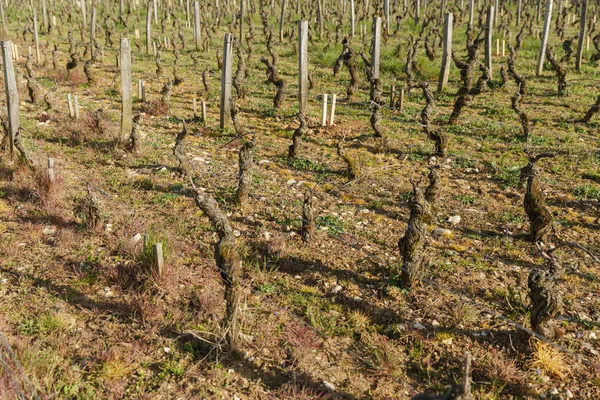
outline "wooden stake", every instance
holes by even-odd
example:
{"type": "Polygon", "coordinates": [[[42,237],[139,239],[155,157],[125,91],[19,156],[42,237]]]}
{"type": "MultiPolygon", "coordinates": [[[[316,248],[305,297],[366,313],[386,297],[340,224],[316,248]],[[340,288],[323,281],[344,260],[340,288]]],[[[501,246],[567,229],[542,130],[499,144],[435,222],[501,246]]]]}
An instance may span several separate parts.
{"type": "Polygon", "coordinates": [[[337,96],[335,93],[331,95],[333,96],[332,97],[331,110],[329,124],[330,126],[334,126],[334,122],[336,103],[337,96]]]}
{"type": "Polygon", "coordinates": [[[40,65],[41,63],[39,40],[38,28],[37,15],[35,8],[33,11],[34,35],[34,39],[36,51],[36,61],[37,65],[40,65]]]}
{"type": "Polygon", "coordinates": [[[543,33],[541,46],[539,54],[537,67],[536,76],[538,76],[542,73],[545,59],[545,55],[548,39],[550,29],[550,25],[552,16],[552,12],[553,0],[548,0],[546,8],[546,13],[543,33]]]}
{"type": "MultiPolygon", "coordinates": [[[[152,39],[152,12],[153,4],[150,0],[147,5],[146,26],[146,42],[147,54],[150,54],[152,39]]],[[[154,53],[156,57],[156,50],[154,47],[154,53]]]]}
{"type": "Polygon", "coordinates": [[[443,33],[444,37],[443,47],[442,62],[438,82],[438,93],[441,93],[444,87],[447,85],[449,77],[451,63],[452,45],[452,37],[453,15],[452,13],[446,13],[444,16],[444,29],[443,33]]]}
{"type": "Polygon", "coordinates": [[[584,42],[586,35],[586,28],[587,6],[587,0],[582,0],[581,5],[580,30],[578,40],[578,44],[576,56],[575,67],[576,71],[579,71],[581,66],[583,53],[583,48],[584,42]]]}
{"type": "Polygon", "coordinates": [[[19,113],[18,92],[12,58],[12,44],[9,40],[1,41],[4,72],[5,87],[8,115],[8,121],[9,147],[11,158],[14,151],[14,141],[17,136],[20,127],[19,120],[19,113]]]}
{"type": "Polygon", "coordinates": [[[79,108],[78,96],[76,95],[74,95],[74,107],[75,119],[78,120],[80,115],[79,108]]]}
{"type": "Polygon", "coordinates": [[[403,87],[401,87],[400,91],[399,110],[401,112],[403,112],[404,108],[405,100],[405,88],[403,87]]]}
{"type": "Polygon", "coordinates": [[[308,113],[308,21],[299,21],[298,24],[299,52],[298,51],[299,60],[298,74],[299,78],[299,112],[303,114],[306,118],[308,113]]]}
{"type": "Polygon", "coordinates": [[[158,242],[153,245],[154,264],[155,270],[155,272],[159,278],[163,276],[164,268],[164,261],[162,243],[158,242]]]}
{"type": "Polygon", "coordinates": [[[132,121],[133,117],[132,112],[132,70],[131,47],[129,38],[121,38],[121,82],[122,104],[121,127],[121,138],[124,143],[130,136],[132,128],[132,121]]]}
{"type": "Polygon", "coordinates": [[[207,120],[206,117],[206,104],[205,100],[203,100],[201,101],[202,113],[202,120],[205,125],[207,120]]]}
{"type": "Polygon", "coordinates": [[[230,33],[226,33],[224,39],[224,45],[222,63],[221,93],[220,128],[223,129],[231,124],[230,105],[232,78],[232,36],[230,33]]]}
{"type": "Polygon", "coordinates": [[[200,13],[199,2],[195,0],[194,5],[194,39],[196,51],[200,49],[201,38],[200,23],[200,13]]]}
{"type": "Polygon", "coordinates": [[[323,93],[322,115],[322,126],[326,126],[327,124],[327,105],[328,95],[323,93]]]}
{"type": "Polygon", "coordinates": [[[48,158],[47,160],[48,172],[48,176],[49,182],[53,183],[55,181],[54,166],[54,159],[52,158],[48,158]]]}
{"type": "Polygon", "coordinates": [[[73,118],[75,117],[74,107],[73,104],[72,95],[69,93],[67,93],[67,101],[69,113],[70,117],[73,118]]]}
{"type": "Polygon", "coordinates": [[[485,65],[489,68],[490,74],[490,80],[492,73],[492,45],[493,25],[492,27],[494,12],[494,7],[490,6],[488,9],[486,24],[485,39],[485,65]]]}

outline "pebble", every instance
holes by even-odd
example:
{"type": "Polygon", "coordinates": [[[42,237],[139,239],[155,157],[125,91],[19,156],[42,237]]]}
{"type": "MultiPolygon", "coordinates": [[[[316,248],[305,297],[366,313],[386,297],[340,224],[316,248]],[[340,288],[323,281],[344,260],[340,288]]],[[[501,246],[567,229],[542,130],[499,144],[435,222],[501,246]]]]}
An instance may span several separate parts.
{"type": "Polygon", "coordinates": [[[294,185],[292,184],[296,183],[296,180],[292,179],[290,179],[285,183],[289,186],[294,185]]]}
{"type": "Polygon", "coordinates": [[[568,389],[567,389],[565,393],[565,396],[568,398],[574,398],[574,396],[572,392],[568,389]]]}
{"type": "Polygon", "coordinates": [[[453,339],[452,338],[449,338],[442,340],[442,343],[446,345],[451,345],[453,341],[453,339]]]}
{"type": "Polygon", "coordinates": [[[593,340],[597,339],[597,335],[596,332],[592,332],[589,334],[589,338],[593,340]]]}
{"type": "Polygon", "coordinates": [[[461,217],[459,215],[455,215],[448,218],[448,223],[450,223],[452,225],[456,225],[461,222],[461,217]]]}
{"type": "Polygon", "coordinates": [[[438,321],[434,319],[431,323],[432,327],[437,328],[441,325],[440,324],[438,321]]]}
{"type": "Polygon", "coordinates": [[[343,287],[339,285],[335,285],[331,290],[331,293],[336,294],[342,291],[343,287]]]}
{"type": "Polygon", "coordinates": [[[549,394],[555,396],[553,395],[558,395],[559,393],[559,392],[556,387],[554,387],[550,389],[549,394]]]}
{"type": "Polygon", "coordinates": [[[113,231],[113,224],[106,224],[105,229],[106,232],[109,233],[113,231]]]}
{"type": "Polygon", "coordinates": [[[164,347],[163,350],[165,353],[169,353],[171,352],[171,348],[167,347],[164,347]]]}
{"type": "Polygon", "coordinates": [[[266,231],[264,232],[264,236],[267,241],[271,239],[272,235],[270,232],[266,231]]]}
{"type": "Polygon", "coordinates": [[[132,237],[132,241],[135,243],[136,243],[142,239],[142,235],[139,233],[138,233],[132,237]]]}
{"type": "Polygon", "coordinates": [[[45,235],[52,235],[56,233],[56,227],[52,226],[45,226],[43,229],[42,233],[45,235]]]}
{"type": "Polygon", "coordinates": [[[242,233],[238,230],[234,230],[233,233],[233,234],[235,237],[239,237],[241,234],[242,233]]]}
{"type": "Polygon", "coordinates": [[[257,163],[260,164],[266,164],[271,163],[271,161],[266,159],[262,159],[264,160],[261,160],[257,163]]]}
{"type": "Polygon", "coordinates": [[[425,330],[426,328],[425,326],[418,322],[414,322],[412,325],[413,328],[419,330],[425,330]]]}
{"type": "Polygon", "coordinates": [[[364,208],[359,211],[359,212],[363,214],[366,214],[370,212],[368,209],[364,208]]]}
{"type": "Polygon", "coordinates": [[[452,231],[448,230],[449,229],[438,228],[433,231],[433,235],[437,237],[448,237],[452,235],[452,231]]]}
{"type": "Polygon", "coordinates": [[[334,392],[335,390],[335,385],[327,381],[323,381],[323,383],[322,383],[326,390],[330,392],[334,392]]]}

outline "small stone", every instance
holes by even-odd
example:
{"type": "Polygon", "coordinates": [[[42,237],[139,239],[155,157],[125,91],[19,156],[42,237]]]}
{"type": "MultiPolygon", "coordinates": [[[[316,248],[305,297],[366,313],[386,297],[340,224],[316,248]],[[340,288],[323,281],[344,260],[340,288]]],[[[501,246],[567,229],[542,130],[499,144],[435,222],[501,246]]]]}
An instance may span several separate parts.
{"type": "Polygon", "coordinates": [[[294,185],[292,184],[296,183],[296,180],[292,179],[290,179],[285,183],[289,186],[294,185]]]}
{"type": "Polygon", "coordinates": [[[420,323],[418,322],[414,322],[412,325],[413,328],[419,330],[426,330],[426,327],[420,323]]]}
{"type": "Polygon", "coordinates": [[[549,394],[555,396],[553,395],[558,395],[559,393],[559,392],[556,387],[554,387],[550,389],[549,394]]]}
{"type": "Polygon", "coordinates": [[[433,235],[437,237],[449,237],[452,235],[452,231],[447,229],[440,228],[433,230],[433,235]]]}
{"type": "Polygon", "coordinates": [[[438,321],[434,319],[431,323],[432,327],[437,328],[441,325],[440,324],[438,321]]]}
{"type": "Polygon", "coordinates": [[[231,374],[235,372],[234,369],[231,368],[227,370],[227,373],[231,374]]]}
{"type": "Polygon", "coordinates": [[[340,312],[339,312],[335,310],[331,310],[330,309],[329,314],[335,317],[337,317],[341,315],[340,312]]]}
{"type": "Polygon", "coordinates": [[[255,359],[255,357],[253,356],[250,357],[246,360],[249,362],[253,362],[255,359]]]}
{"type": "Polygon", "coordinates": [[[164,347],[163,350],[165,353],[169,353],[171,352],[171,348],[167,347],[164,347]]]}
{"type": "Polygon", "coordinates": [[[368,209],[364,208],[359,211],[359,212],[363,214],[366,214],[370,212],[368,209]]]}
{"type": "Polygon", "coordinates": [[[264,232],[264,236],[267,241],[271,239],[272,235],[270,232],[266,231],[264,232]]]}
{"type": "Polygon", "coordinates": [[[335,385],[327,381],[323,381],[323,383],[322,383],[326,390],[330,392],[334,392],[335,390],[335,385]]]}
{"type": "Polygon", "coordinates": [[[139,233],[137,233],[137,234],[133,236],[131,240],[132,240],[132,242],[136,243],[142,239],[142,235],[139,233]]]}
{"type": "Polygon", "coordinates": [[[106,224],[105,229],[106,232],[109,233],[113,231],[113,224],[106,224]]]}
{"type": "Polygon", "coordinates": [[[597,339],[597,335],[596,332],[592,332],[589,334],[589,338],[593,340],[597,339]]]}
{"type": "Polygon", "coordinates": [[[442,340],[442,343],[446,345],[451,345],[453,341],[453,339],[452,338],[449,338],[442,340]]]}
{"type": "Polygon", "coordinates": [[[448,218],[448,223],[449,223],[454,226],[455,225],[456,225],[461,222],[461,217],[459,215],[455,215],[448,218]]]}
{"type": "Polygon", "coordinates": [[[568,398],[574,398],[574,396],[572,392],[568,389],[565,392],[565,396],[568,398]]]}
{"type": "Polygon", "coordinates": [[[336,294],[342,291],[343,290],[342,286],[338,285],[336,285],[331,289],[331,293],[336,294]]]}
{"type": "Polygon", "coordinates": [[[295,274],[294,279],[301,279],[301,275],[296,275],[295,274]]]}
{"type": "Polygon", "coordinates": [[[234,230],[233,233],[234,236],[237,237],[241,236],[241,232],[238,230],[234,230]]]}
{"type": "Polygon", "coordinates": [[[262,160],[261,160],[257,163],[260,164],[267,164],[272,162],[269,160],[264,159],[262,160]]]}
{"type": "Polygon", "coordinates": [[[45,235],[52,235],[56,233],[57,229],[56,227],[48,225],[50,226],[44,226],[42,233],[45,235]]]}

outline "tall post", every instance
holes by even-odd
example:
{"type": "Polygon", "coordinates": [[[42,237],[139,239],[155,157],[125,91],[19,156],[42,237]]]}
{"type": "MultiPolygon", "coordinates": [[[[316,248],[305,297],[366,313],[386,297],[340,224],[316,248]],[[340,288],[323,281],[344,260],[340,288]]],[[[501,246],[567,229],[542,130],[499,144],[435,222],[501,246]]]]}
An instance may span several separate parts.
{"type": "Polygon", "coordinates": [[[186,28],[190,23],[190,0],[186,0],[186,9],[185,7],[186,15],[186,28]]]}
{"type": "Polygon", "coordinates": [[[350,8],[351,28],[351,37],[354,37],[355,33],[355,2],[354,0],[350,0],[350,8]]]}
{"type": "Polygon", "coordinates": [[[285,0],[283,0],[282,3],[281,13],[280,18],[279,37],[279,41],[282,42],[283,40],[283,34],[284,30],[283,30],[285,15],[286,3],[288,2],[285,0]]]}
{"type": "Polygon", "coordinates": [[[580,28],[576,58],[576,62],[575,65],[576,71],[579,71],[581,66],[583,52],[583,48],[585,39],[586,24],[587,12],[587,0],[582,0],[581,9],[580,28]]]}
{"type": "Polygon", "coordinates": [[[499,0],[494,0],[494,10],[493,27],[496,27],[498,19],[499,5],[499,0]]]}
{"type": "Polygon", "coordinates": [[[321,39],[323,35],[323,29],[324,25],[323,16],[323,0],[317,0],[317,4],[318,8],[317,9],[319,25],[319,39],[321,39]]]}
{"type": "Polygon", "coordinates": [[[157,0],[153,0],[153,7],[154,23],[157,24],[158,24],[157,9],[158,9],[157,0]]]}
{"type": "Polygon", "coordinates": [[[84,28],[87,24],[86,6],[85,0],[81,0],[81,9],[83,20],[83,22],[84,28]]]}
{"type": "Polygon", "coordinates": [[[385,22],[385,26],[386,34],[389,34],[390,18],[390,13],[389,0],[384,0],[384,10],[385,22]]]}
{"type": "Polygon", "coordinates": [[[469,0],[469,27],[471,27],[473,26],[474,14],[474,0],[469,0]]]}
{"type": "Polygon", "coordinates": [[[34,34],[34,36],[36,52],[36,61],[37,65],[40,65],[41,61],[40,55],[39,40],[38,28],[37,15],[35,8],[33,10],[34,34]]]}
{"type": "Polygon", "coordinates": [[[418,24],[420,19],[421,5],[421,0],[416,0],[415,5],[415,24],[418,24]]]}
{"type": "Polygon", "coordinates": [[[299,72],[298,74],[299,78],[299,112],[306,116],[308,111],[308,21],[298,21],[299,55],[299,62],[298,66],[299,72]]]}
{"type": "Polygon", "coordinates": [[[492,75],[492,46],[493,26],[494,6],[489,6],[487,15],[485,37],[485,65],[489,68],[490,76],[490,80],[492,75]]]}
{"type": "Polygon", "coordinates": [[[376,17],[373,21],[372,53],[371,60],[371,76],[372,78],[370,94],[370,99],[373,100],[374,81],[380,77],[380,62],[381,28],[381,22],[382,22],[380,17],[376,17]]]}
{"type": "Polygon", "coordinates": [[[49,24],[47,10],[46,0],[42,0],[42,6],[43,20],[43,24],[44,32],[48,32],[49,30],[49,24]]]}
{"type": "Polygon", "coordinates": [[[232,36],[230,33],[226,33],[224,37],[224,45],[222,63],[221,96],[220,125],[221,130],[222,129],[230,125],[230,105],[232,78],[232,36]]]}
{"type": "Polygon", "coordinates": [[[4,10],[4,6],[3,1],[0,1],[0,15],[2,23],[2,27],[5,34],[8,34],[8,31],[5,16],[4,10]]]}
{"type": "Polygon", "coordinates": [[[122,38],[120,50],[121,56],[121,74],[122,102],[121,135],[122,141],[126,141],[130,137],[132,126],[132,70],[131,47],[129,38],[122,38]]]}
{"type": "Polygon", "coordinates": [[[19,128],[19,112],[18,93],[13,63],[12,44],[10,40],[1,41],[2,47],[2,51],[4,71],[5,87],[8,116],[8,120],[9,148],[11,157],[14,151],[14,141],[18,134],[19,128]]]}
{"type": "Polygon", "coordinates": [[[452,46],[452,37],[453,13],[446,13],[444,17],[444,39],[443,48],[442,63],[439,77],[438,86],[438,93],[440,93],[447,84],[449,76],[451,60],[452,46]]]}
{"type": "Polygon", "coordinates": [[[90,42],[91,58],[95,60],[95,44],[96,30],[95,26],[96,20],[96,8],[94,5],[92,8],[90,20],[90,42]]]}
{"type": "Polygon", "coordinates": [[[147,54],[151,54],[152,44],[152,12],[153,4],[150,0],[147,5],[146,26],[146,44],[147,54]]]}
{"type": "Polygon", "coordinates": [[[242,42],[243,44],[243,30],[245,11],[245,2],[244,0],[240,0],[240,18],[239,25],[240,23],[239,30],[239,40],[240,46],[242,42]]]}
{"type": "Polygon", "coordinates": [[[540,51],[538,60],[536,76],[539,76],[542,72],[545,59],[545,55],[548,39],[550,27],[552,16],[552,12],[553,0],[548,0],[546,9],[546,13],[543,33],[540,51]]]}
{"type": "Polygon", "coordinates": [[[194,38],[195,46],[197,50],[200,48],[200,41],[201,43],[200,36],[201,36],[200,29],[200,13],[199,2],[195,0],[194,5],[194,38]]]}

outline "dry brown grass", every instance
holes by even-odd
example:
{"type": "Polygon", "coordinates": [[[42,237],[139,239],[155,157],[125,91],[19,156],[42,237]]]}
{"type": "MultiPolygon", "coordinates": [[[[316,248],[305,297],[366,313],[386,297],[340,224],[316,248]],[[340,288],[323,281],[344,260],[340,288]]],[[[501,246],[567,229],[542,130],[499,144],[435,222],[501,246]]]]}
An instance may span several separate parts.
{"type": "Polygon", "coordinates": [[[564,378],[570,373],[570,368],[569,361],[565,355],[553,347],[549,344],[536,339],[532,339],[532,344],[533,350],[530,362],[531,368],[535,371],[539,370],[549,375],[559,378],[564,378]]]}

